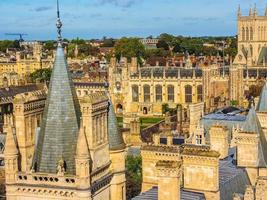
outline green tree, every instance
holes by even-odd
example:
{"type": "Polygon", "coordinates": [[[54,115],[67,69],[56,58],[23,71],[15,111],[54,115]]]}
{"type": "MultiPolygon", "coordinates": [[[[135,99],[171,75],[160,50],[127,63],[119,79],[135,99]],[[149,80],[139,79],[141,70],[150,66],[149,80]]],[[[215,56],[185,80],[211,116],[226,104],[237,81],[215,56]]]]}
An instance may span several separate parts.
{"type": "Polygon", "coordinates": [[[169,50],[169,46],[166,41],[162,40],[159,40],[158,45],[157,43],[157,48],[160,48],[165,50],[169,50]]]}
{"type": "Polygon", "coordinates": [[[166,114],[166,111],[167,113],[170,109],[168,104],[166,103],[162,105],[162,113],[165,114],[166,114]]]}
{"type": "Polygon", "coordinates": [[[5,49],[12,48],[20,48],[19,41],[17,40],[12,41],[10,40],[2,40],[4,41],[0,41],[0,51],[4,52],[7,50],[5,49]]]}
{"type": "Polygon", "coordinates": [[[111,38],[108,39],[104,38],[103,41],[103,45],[102,43],[101,47],[114,47],[115,43],[115,40],[111,38]]]}
{"type": "Polygon", "coordinates": [[[166,57],[170,56],[170,52],[168,50],[160,49],[146,49],[145,54],[145,58],[147,59],[153,57],[166,57]]]}
{"type": "Polygon", "coordinates": [[[142,176],[142,159],[140,155],[138,156],[136,156],[128,155],[126,159],[126,189],[127,189],[126,193],[127,195],[127,199],[131,199],[131,198],[136,196],[141,192],[142,176]]]}
{"type": "Polygon", "coordinates": [[[142,64],[142,59],[145,55],[145,49],[144,45],[140,42],[138,38],[124,38],[126,37],[122,38],[115,43],[115,54],[118,59],[122,56],[126,57],[127,59],[131,59],[131,57],[137,57],[138,59],[139,64],[142,64]]]}
{"type": "Polygon", "coordinates": [[[52,69],[48,68],[46,69],[39,69],[29,75],[29,78],[31,82],[35,82],[39,81],[37,82],[47,83],[51,80],[50,79],[52,73],[52,69]]]}
{"type": "Polygon", "coordinates": [[[49,40],[51,41],[46,41],[43,46],[44,50],[46,50],[51,51],[55,49],[55,41],[49,40]]]}

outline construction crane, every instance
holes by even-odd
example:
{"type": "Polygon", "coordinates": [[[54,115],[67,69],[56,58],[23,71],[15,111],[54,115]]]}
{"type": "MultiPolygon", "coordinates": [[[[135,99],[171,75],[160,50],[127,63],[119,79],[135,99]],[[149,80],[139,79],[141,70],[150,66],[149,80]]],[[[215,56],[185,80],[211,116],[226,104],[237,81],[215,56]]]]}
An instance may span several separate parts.
{"type": "Polygon", "coordinates": [[[19,36],[20,40],[19,38],[19,42],[23,42],[24,41],[23,36],[25,36],[29,34],[21,33],[5,33],[5,35],[14,36],[19,36]]]}

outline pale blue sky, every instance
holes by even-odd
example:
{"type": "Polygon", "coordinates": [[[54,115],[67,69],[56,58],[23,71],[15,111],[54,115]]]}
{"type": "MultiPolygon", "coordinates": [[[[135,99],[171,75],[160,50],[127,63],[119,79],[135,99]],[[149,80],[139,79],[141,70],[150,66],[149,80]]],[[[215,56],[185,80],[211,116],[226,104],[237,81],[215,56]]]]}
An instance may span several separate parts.
{"type": "MultiPolygon", "coordinates": [[[[250,7],[256,3],[259,13],[263,15],[267,1],[259,0],[156,0],[60,0],[61,13],[63,24],[63,36],[66,38],[72,38],[79,37],[88,39],[95,38],[101,38],[104,36],[117,38],[123,36],[134,36],[143,37],[151,35],[157,36],[161,33],[165,32],[176,35],[193,36],[211,36],[232,35],[236,35],[236,14],[239,3],[242,9],[242,13],[247,15],[250,7]]],[[[56,35],[55,27],[56,15],[56,0],[0,0],[0,39],[14,39],[14,37],[8,37],[3,34],[7,32],[21,32],[30,34],[25,39],[55,39],[56,35]]]]}

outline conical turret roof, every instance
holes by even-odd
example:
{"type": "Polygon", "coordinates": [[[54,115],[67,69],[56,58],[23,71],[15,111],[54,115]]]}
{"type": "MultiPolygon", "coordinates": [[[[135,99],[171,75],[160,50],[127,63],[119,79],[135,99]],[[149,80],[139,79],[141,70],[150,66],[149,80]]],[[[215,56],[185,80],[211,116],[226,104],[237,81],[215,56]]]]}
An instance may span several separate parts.
{"type": "Polygon", "coordinates": [[[61,43],[59,42],[56,53],[55,61],[51,79],[43,117],[37,148],[37,172],[56,173],[59,160],[63,159],[66,164],[66,172],[72,174],[75,172],[75,159],[77,139],[79,131],[80,108],[69,70],[61,43]]]}

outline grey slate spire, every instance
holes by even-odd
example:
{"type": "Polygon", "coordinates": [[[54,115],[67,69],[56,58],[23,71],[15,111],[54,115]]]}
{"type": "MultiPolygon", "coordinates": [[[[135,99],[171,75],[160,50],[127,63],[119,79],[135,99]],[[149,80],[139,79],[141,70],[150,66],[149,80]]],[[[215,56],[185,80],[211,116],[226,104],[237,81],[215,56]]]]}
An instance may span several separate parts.
{"type": "Polygon", "coordinates": [[[260,98],[258,103],[257,108],[256,110],[260,112],[267,112],[267,82],[266,82],[263,87],[261,93],[260,98]]]}
{"type": "Polygon", "coordinates": [[[117,124],[117,120],[114,109],[113,105],[111,100],[109,100],[109,104],[108,121],[108,127],[109,145],[109,149],[112,150],[121,150],[125,148],[125,144],[122,137],[122,134],[119,132],[117,124]]]}
{"type": "Polygon", "coordinates": [[[261,167],[266,167],[267,161],[267,144],[264,133],[261,127],[261,125],[256,114],[254,107],[252,107],[249,112],[246,119],[244,126],[243,125],[243,130],[252,134],[256,134],[259,138],[260,143],[259,144],[258,148],[259,148],[258,162],[258,166],[261,167]]]}
{"type": "MultiPolygon", "coordinates": [[[[59,38],[58,39],[58,43],[52,75],[50,80],[50,84],[41,126],[40,134],[38,139],[37,150],[35,154],[36,159],[34,165],[38,172],[52,173],[56,173],[57,171],[58,162],[63,159],[66,166],[66,173],[71,174],[75,174],[75,158],[78,134],[79,132],[80,110],[78,101],[66,60],[61,42],[61,30],[62,24],[59,17],[57,25],[59,38]]],[[[59,10],[58,12],[58,18],[59,16],[59,10]]]]}

